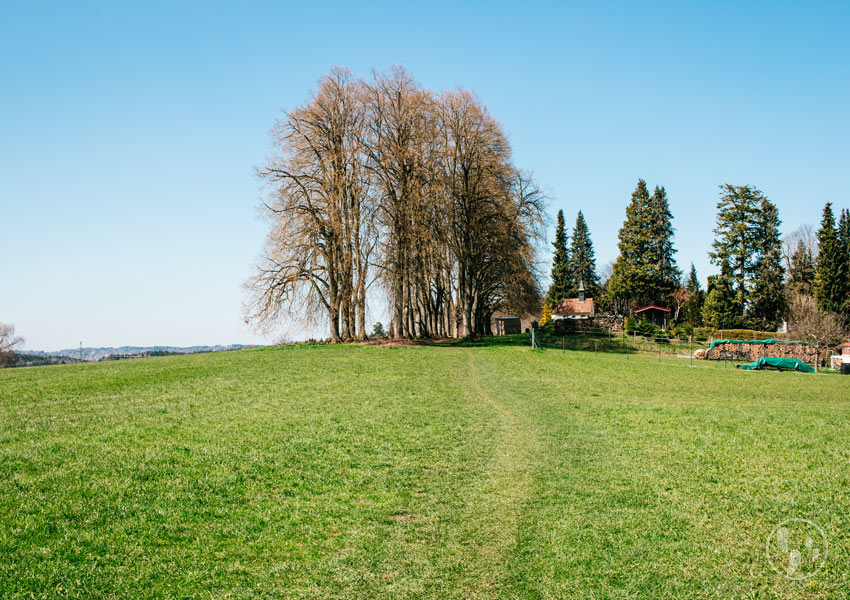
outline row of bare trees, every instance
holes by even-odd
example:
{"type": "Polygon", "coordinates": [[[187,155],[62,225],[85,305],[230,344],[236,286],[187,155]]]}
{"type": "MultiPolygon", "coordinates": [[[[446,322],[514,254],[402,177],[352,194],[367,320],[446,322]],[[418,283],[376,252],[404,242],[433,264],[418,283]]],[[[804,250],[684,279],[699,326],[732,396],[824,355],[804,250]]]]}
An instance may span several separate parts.
{"type": "Polygon", "coordinates": [[[304,317],[313,322],[327,318],[332,341],[366,338],[367,293],[376,281],[384,288],[391,319],[391,334],[398,337],[461,336],[488,333],[492,315],[496,310],[531,311],[540,300],[535,268],[537,243],[542,235],[544,197],[531,180],[514,166],[509,143],[501,127],[472,93],[461,89],[436,95],[420,86],[403,68],[396,68],[385,74],[374,73],[369,81],[355,79],[346,69],[336,69],[320,80],[319,89],[306,104],[289,112],[274,128],[276,152],[258,172],[271,188],[265,210],[271,225],[264,253],[254,276],[246,283],[250,293],[249,318],[269,329],[283,317],[304,317]]]}

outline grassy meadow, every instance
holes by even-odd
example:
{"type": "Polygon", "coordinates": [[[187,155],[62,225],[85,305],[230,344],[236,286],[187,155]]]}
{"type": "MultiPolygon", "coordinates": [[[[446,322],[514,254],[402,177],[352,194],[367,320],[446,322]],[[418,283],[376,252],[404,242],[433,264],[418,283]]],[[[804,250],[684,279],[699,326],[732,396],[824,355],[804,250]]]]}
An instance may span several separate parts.
{"type": "Polygon", "coordinates": [[[224,353],[0,371],[0,598],[530,598],[634,599],[639,598],[846,598],[850,583],[850,376],[741,371],[675,358],[556,350],[532,351],[524,344],[416,347],[330,346],[277,347],[224,353]],[[766,558],[765,543],[775,525],[794,516],[815,521],[829,537],[828,557],[822,571],[807,581],[793,581],[774,573],[766,558]]]}

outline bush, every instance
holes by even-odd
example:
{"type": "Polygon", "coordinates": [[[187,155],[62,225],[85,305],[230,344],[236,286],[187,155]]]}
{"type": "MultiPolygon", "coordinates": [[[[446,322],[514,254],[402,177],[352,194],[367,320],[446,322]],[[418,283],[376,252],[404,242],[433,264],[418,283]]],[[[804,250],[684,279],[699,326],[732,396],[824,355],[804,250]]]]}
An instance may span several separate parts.
{"type": "Polygon", "coordinates": [[[658,332],[658,328],[654,324],[649,322],[645,320],[642,320],[637,324],[636,329],[637,333],[646,337],[654,337],[658,332]]]}
{"type": "Polygon", "coordinates": [[[711,335],[714,329],[707,327],[697,327],[699,328],[694,328],[693,339],[697,341],[707,341],[711,335]]]}
{"type": "Polygon", "coordinates": [[[688,338],[694,335],[694,327],[689,323],[683,323],[678,325],[670,332],[672,336],[677,338],[684,337],[688,338]]]}

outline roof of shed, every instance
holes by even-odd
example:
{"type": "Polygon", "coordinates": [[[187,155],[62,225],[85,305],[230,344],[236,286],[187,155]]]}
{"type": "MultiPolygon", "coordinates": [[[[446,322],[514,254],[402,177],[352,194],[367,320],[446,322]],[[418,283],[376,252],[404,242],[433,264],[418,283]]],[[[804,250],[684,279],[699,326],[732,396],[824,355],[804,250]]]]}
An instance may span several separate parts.
{"type": "Polygon", "coordinates": [[[670,309],[663,307],[655,305],[649,305],[642,308],[635,310],[635,313],[639,313],[647,310],[654,309],[660,310],[666,312],[670,312],[670,309]]]}

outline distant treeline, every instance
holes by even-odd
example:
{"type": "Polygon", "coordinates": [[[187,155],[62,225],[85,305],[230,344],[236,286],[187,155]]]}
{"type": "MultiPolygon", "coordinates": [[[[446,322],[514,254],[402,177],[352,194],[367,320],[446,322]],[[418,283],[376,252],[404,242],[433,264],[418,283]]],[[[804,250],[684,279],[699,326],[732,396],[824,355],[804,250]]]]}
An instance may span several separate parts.
{"type": "Polygon", "coordinates": [[[81,360],[67,356],[58,356],[36,355],[21,353],[11,353],[4,361],[0,361],[0,367],[14,368],[15,367],[41,366],[79,363],[81,360]]]}

